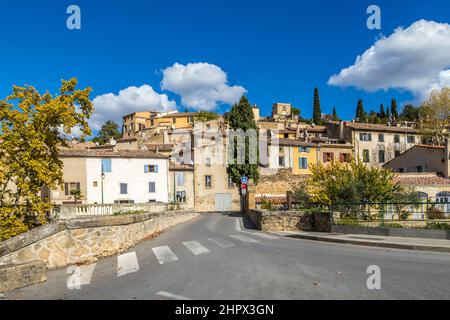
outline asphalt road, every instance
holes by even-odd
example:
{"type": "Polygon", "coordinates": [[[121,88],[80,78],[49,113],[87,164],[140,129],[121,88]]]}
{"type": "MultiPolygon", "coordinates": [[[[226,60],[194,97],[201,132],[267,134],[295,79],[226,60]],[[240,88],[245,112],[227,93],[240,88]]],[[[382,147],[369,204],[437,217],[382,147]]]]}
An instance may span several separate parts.
{"type": "MultiPolygon", "coordinates": [[[[66,269],[50,271],[47,282],[5,293],[6,299],[228,299],[450,299],[450,254],[409,251],[326,243],[280,237],[250,229],[248,223],[236,214],[203,214],[198,218],[168,230],[157,238],[140,243],[123,254],[102,259],[91,265],[82,267],[80,277],[68,274],[66,269]],[[368,290],[366,283],[369,276],[366,272],[370,265],[380,266],[381,275],[381,289],[368,290]],[[68,277],[81,280],[81,289],[68,289],[68,277]]],[[[69,280],[70,285],[78,283],[69,280]]]]}

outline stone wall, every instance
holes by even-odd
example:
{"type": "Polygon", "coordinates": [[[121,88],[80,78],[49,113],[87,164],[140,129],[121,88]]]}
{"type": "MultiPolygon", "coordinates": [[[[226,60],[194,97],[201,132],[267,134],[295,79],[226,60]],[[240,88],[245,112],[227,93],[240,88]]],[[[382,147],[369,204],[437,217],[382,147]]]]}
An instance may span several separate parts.
{"type": "Polygon", "coordinates": [[[258,183],[255,187],[255,191],[256,195],[285,195],[289,191],[293,191],[298,184],[306,179],[307,176],[295,175],[292,174],[289,169],[279,169],[277,174],[267,175],[261,175],[258,183]]]}
{"type": "Polygon", "coordinates": [[[249,210],[247,216],[259,230],[266,231],[296,231],[300,230],[304,231],[331,232],[331,227],[330,214],[325,212],[308,212],[286,211],[249,210]]]}
{"type": "Polygon", "coordinates": [[[177,224],[197,217],[199,213],[191,212],[184,212],[171,211],[163,213],[152,213],[72,219],[64,221],[60,221],[42,226],[0,243],[0,265],[19,264],[34,261],[43,261],[47,268],[57,268],[75,264],[86,263],[94,261],[101,257],[112,255],[126,250],[130,247],[139,242],[177,224]]]}

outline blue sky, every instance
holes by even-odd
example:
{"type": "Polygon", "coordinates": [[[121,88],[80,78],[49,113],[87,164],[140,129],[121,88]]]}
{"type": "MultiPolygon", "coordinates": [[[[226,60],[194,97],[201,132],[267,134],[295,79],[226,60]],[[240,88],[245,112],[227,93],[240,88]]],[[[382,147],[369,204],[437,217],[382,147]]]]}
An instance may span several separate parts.
{"type": "MultiPolygon", "coordinates": [[[[251,102],[259,105],[263,114],[269,114],[273,101],[290,102],[300,109],[304,117],[311,117],[314,86],[319,87],[323,113],[328,113],[335,105],[340,117],[353,118],[358,98],[362,98],[366,109],[379,109],[380,102],[389,105],[391,98],[397,98],[400,102],[421,101],[429,85],[418,86],[398,77],[419,78],[424,74],[425,82],[436,83],[437,71],[446,71],[450,66],[450,55],[434,57],[436,42],[423,44],[429,49],[416,50],[410,42],[403,48],[392,49],[394,41],[386,48],[380,46],[375,62],[379,65],[392,60],[385,55],[400,51],[397,64],[410,64],[393,71],[398,75],[389,80],[391,71],[397,67],[390,65],[375,71],[377,82],[372,84],[371,76],[360,70],[338,80],[336,85],[328,84],[330,77],[355,63],[355,59],[373,45],[381,33],[387,38],[399,27],[407,28],[421,19],[445,24],[450,22],[450,2],[439,0],[415,1],[373,1],[353,0],[331,1],[242,0],[212,1],[135,0],[119,1],[98,0],[94,1],[29,0],[17,2],[5,1],[0,2],[0,38],[2,45],[0,52],[0,98],[4,98],[10,91],[12,85],[31,84],[41,90],[56,92],[61,78],[77,77],[82,87],[91,86],[93,90],[92,98],[110,93],[118,95],[119,91],[130,87],[150,86],[154,95],[168,95],[165,107],[198,108],[198,103],[191,101],[203,90],[197,86],[194,90],[185,83],[173,83],[160,87],[165,75],[163,71],[177,63],[182,67],[192,64],[203,63],[219,67],[227,77],[226,92],[207,96],[219,111],[227,110],[232,93],[236,94],[245,89],[251,102]],[[66,25],[66,8],[74,3],[81,8],[81,30],[67,30],[66,25]],[[369,30],[366,26],[366,7],[376,3],[381,9],[381,30],[369,30]],[[422,59],[431,61],[432,66],[422,65],[422,59]],[[416,55],[403,57],[404,51],[416,55]],[[432,68],[434,73],[426,74],[432,68]]],[[[108,117],[107,107],[101,106],[102,120],[108,117]]],[[[116,108],[121,108],[120,99],[115,99],[116,108]]],[[[127,105],[122,107],[125,114],[131,107],[127,105]]],[[[148,87],[138,94],[149,93],[148,87]]]]}

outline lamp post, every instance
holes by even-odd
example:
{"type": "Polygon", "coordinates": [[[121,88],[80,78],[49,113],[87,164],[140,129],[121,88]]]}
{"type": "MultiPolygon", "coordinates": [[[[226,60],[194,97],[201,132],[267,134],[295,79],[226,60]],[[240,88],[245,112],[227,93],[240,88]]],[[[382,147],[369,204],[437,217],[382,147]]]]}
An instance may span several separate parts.
{"type": "Polygon", "coordinates": [[[102,204],[104,204],[104,195],[103,186],[103,182],[105,178],[104,170],[103,165],[102,163],[101,168],[101,192],[102,204]]]}

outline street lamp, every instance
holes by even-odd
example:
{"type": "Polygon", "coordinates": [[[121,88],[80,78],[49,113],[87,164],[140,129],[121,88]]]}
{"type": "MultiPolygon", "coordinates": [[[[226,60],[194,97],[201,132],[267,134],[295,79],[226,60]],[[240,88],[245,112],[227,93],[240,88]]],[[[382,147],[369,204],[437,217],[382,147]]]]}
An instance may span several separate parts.
{"type": "Polygon", "coordinates": [[[103,182],[105,178],[104,170],[103,165],[102,163],[101,168],[101,192],[102,204],[104,204],[104,195],[103,186],[103,182]]]}

